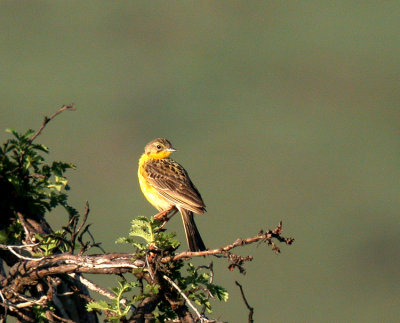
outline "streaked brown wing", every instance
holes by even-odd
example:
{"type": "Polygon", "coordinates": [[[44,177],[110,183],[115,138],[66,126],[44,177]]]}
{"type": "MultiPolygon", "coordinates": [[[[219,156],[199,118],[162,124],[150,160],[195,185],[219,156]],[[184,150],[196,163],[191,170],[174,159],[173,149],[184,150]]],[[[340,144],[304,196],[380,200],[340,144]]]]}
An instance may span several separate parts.
{"type": "Polygon", "coordinates": [[[198,191],[191,181],[187,173],[181,165],[171,159],[162,159],[158,160],[154,159],[145,164],[145,171],[147,172],[148,176],[147,180],[160,194],[173,203],[179,206],[197,213],[204,213],[205,209],[205,205],[198,191]]]}

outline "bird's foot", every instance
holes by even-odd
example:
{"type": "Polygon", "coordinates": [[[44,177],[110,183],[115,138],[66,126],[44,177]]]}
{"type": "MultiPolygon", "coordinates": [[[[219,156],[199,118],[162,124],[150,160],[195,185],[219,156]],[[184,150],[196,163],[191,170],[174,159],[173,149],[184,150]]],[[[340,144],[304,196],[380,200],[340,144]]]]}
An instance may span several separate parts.
{"type": "Polygon", "coordinates": [[[167,221],[169,220],[168,215],[170,213],[174,210],[174,213],[172,213],[171,217],[177,212],[177,208],[176,210],[175,206],[172,206],[167,209],[158,213],[159,214],[154,215],[154,219],[159,221],[163,221],[165,217],[166,219],[167,217],[167,221]]]}
{"type": "Polygon", "coordinates": [[[176,214],[178,210],[175,208],[173,207],[169,209],[159,213],[153,217],[157,220],[159,221],[163,221],[162,225],[156,230],[159,231],[157,232],[164,231],[164,228],[168,222],[172,217],[172,216],[176,214]],[[168,218],[168,213],[169,213],[172,212],[170,216],[168,218]]]}

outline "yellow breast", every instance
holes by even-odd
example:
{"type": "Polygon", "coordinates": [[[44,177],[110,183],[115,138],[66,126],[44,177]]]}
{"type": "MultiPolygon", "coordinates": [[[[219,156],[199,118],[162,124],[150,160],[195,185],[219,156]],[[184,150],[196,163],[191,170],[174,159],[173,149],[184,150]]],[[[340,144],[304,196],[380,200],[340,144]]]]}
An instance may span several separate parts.
{"type": "Polygon", "coordinates": [[[162,211],[168,209],[172,204],[164,198],[147,180],[147,173],[145,169],[145,165],[151,158],[144,153],[139,160],[138,175],[139,182],[141,190],[145,197],[157,210],[162,211]]]}

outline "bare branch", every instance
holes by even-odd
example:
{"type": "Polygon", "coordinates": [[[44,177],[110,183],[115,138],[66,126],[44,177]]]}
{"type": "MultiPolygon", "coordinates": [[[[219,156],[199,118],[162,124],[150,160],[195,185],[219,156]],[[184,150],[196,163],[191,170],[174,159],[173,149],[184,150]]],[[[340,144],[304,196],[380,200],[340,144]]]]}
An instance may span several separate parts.
{"type": "Polygon", "coordinates": [[[185,300],[187,303],[193,310],[196,314],[198,318],[199,318],[201,322],[205,322],[204,318],[202,316],[198,311],[196,307],[193,305],[189,299],[183,292],[168,276],[164,275],[163,274],[163,278],[169,282],[179,293],[185,300]]]}
{"type": "Polygon", "coordinates": [[[20,212],[17,212],[17,215],[22,227],[23,227],[25,234],[25,238],[28,242],[29,243],[33,243],[32,236],[31,238],[31,233],[32,229],[27,227],[30,225],[25,221],[25,220],[23,216],[20,212]]]}
{"type": "Polygon", "coordinates": [[[0,291],[0,296],[2,300],[1,306],[2,305],[5,309],[5,314],[7,314],[7,309],[11,312],[15,312],[17,317],[21,317],[24,321],[29,322],[36,322],[31,318],[20,311],[20,309],[27,307],[31,307],[33,305],[42,305],[46,303],[47,303],[47,298],[48,297],[44,296],[39,299],[31,299],[25,302],[19,303],[14,304],[5,299],[5,298],[1,290],[0,291]]]}
{"type": "MultiPolygon", "coordinates": [[[[73,321],[65,318],[63,318],[57,315],[53,312],[49,310],[49,311],[45,312],[47,313],[51,316],[57,320],[61,321],[59,322],[72,323],[77,323],[73,321]]],[[[56,320],[55,322],[57,322],[56,320]]]]}
{"type": "Polygon", "coordinates": [[[110,299],[115,299],[115,294],[104,288],[99,286],[90,280],[86,278],[81,275],[73,273],[70,273],[69,276],[77,280],[91,290],[110,299]]]}
{"type": "Polygon", "coordinates": [[[248,323],[252,323],[254,322],[253,317],[254,312],[254,308],[250,306],[248,302],[244,293],[242,285],[237,281],[235,281],[236,285],[239,287],[241,292],[242,298],[245,304],[249,311],[248,322],[248,323]]]}
{"type": "Polygon", "coordinates": [[[57,111],[52,115],[49,117],[45,116],[43,121],[42,125],[36,133],[32,135],[32,136],[29,140],[30,144],[31,143],[35,140],[37,136],[39,136],[48,123],[54,118],[61,113],[66,110],[70,110],[71,111],[75,110],[73,106],[75,105],[73,104],[69,104],[71,105],[65,105],[63,106],[57,111]]]}
{"type": "Polygon", "coordinates": [[[47,296],[43,295],[40,299],[32,299],[25,302],[14,304],[10,305],[10,304],[7,305],[12,306],[13,306],[17,308],[31,307],[31,306],[36,304],[37,305],[42,305],[46,303],[47,303],[47,296]]]}
{"type": "Polygon", "coordinates": [[[142,300],[138,305],[135,310],[132,316],[128,322],[153,322],[154,320],[154,316],[152,313],[156,307],[159,302],[160,295],[151,295],[142,300]]]}
{"type": "Polygon", "coordinates": [[[246,245],[251,244],[257,242],[265,242],[269,245],[271,245],[274,252],[279,253],[280,251],[277,247],[272,241],[273,238],[290,245],[294,242],[294,238],[285,238],[281,236],[282,230],[282,220],[274,230],[267,230],[266,232],[260,231],[256,236],[244,239],[239,238],[233,243],[221,248],[203,251],[196,252],[192,252],[188,251],[182,252],[174,256],[166,257],[161,260],[164,264],[172,260],[175,261],[179,259],[196,257],[212,255],[223,255],[228,251],[237,247],[246,245]]]}
{"type": "Polygon", "coordinates": [[[80,225],[76,231],[76,235],[77,233],[78,235],[85,224],[87,220],[90,210],[89,202],[87,201],[86,200],[85,207],[85,211],[83,219],[80,225]]]}
{"type": "Polygon", "coordinates": [[[45,277],[63,274],[78,273],[109,274],[119,274],[133,270],[131,269],[143,268],[145,263],[141,260],[136,260],[131,254],[111,254],[101,255],[81,256],[66,254],[62,254],[45,257],[41,261],[32,260],[26,261],[15,264],[10,270],[10,277],[7,286],[17,292],[27,285],[32,285],[40,279],[45,277]]]}
{"type": "Polygon", "coordinates": [[[42,257],[40,258],[34,258],[23,256],[15,251],[14,248],[19,249],[27,248],[37,246],[40,244],[38,243],[34,243],[36,244],[18,245],[6,245],[0,244],[0,249],[4,249],[8,250],[20,259],[32,261],[39,261],[45,258],[42,257]]]}

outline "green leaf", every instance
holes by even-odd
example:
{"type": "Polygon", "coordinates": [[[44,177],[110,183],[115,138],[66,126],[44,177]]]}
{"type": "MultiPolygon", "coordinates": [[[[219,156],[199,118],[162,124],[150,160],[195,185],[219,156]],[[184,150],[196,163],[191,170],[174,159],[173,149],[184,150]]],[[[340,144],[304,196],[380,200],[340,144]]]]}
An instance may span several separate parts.
{"type": "Polygon", "coordinates": [[[88,311],[99,310],[107,310],[109,307],[108,303],[102,300],[101,300],[97,302],[91,302],[86,305],[86,307],[88,311]]]}
{"type": "Polygon", "coordinates": [[[131,222],[131,230],[129,234],[129,236],[134,237],[138,237],[144,239],[147,243],[149,245],[155,241],[153,228],[151,222],[148,218],[143,216],[139,216],[131,222]]]}
{"type": "Polygon", "coordinates": [[[19,138],[18,132],[14,129],[10,128],[7,128],[6,130],[5,128],[5,132],[13,134],[18,140],[19,138]]]}
{"type": "Polygon", "coordinates": [[[229,298],[229,294],[226,289],[220,286],[212,284],[207,284],[207,288],[213,296],[218,298],[218,299],[222,301],[227,302],[228,298],[229,298]]]}
{"type": "Polygon", "coordinates": [[[33,148],[40,151],[47,153],[49,152],[49,151],[48,147],[45,146],[41,144],[36,144],[32,145],[33,148]]]}
{"type": "Polygon", "coordinates": [[[32,129],[28,129],[22,136],[23,138],[28,139],[36,132],[32,129]]]}

